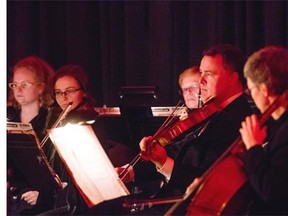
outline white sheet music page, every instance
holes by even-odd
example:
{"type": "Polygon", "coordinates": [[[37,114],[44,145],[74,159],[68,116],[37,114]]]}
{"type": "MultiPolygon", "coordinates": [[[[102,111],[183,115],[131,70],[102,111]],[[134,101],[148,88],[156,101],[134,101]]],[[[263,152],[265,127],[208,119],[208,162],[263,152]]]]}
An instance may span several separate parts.
{"type": "Polygon", "coordinates": [[[49,130],[49,135],[57,151],[69,172],[74,180],[77,187],[89,207],[91,207],[100,203],[105,200],[108,200],[128,195],[129,192],[123,183],[119,178],[118,175],[95,134],[91,126],[89,125],[82,126],[78,125],[67,124],[66,126],[49,130]]]}

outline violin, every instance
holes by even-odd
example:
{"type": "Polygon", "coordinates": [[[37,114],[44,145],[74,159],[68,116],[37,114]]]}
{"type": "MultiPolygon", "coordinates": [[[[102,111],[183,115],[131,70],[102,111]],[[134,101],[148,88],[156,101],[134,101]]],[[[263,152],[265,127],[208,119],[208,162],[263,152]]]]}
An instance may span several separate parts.
{"type": "Polygon", "coordinates": [[[169,126],[169,127],[162,130],[154,135],[152,141],[157,141],[160,145],[165,146],[170,143],[181,135],[185,133],[185,132],[201,123],[210,117],[214,114],[220,111],[221,109],[220,105],[214,102],[215,103],[209,101],[209,102],[202,107],[203,108],[196,109],[188,114],[187,118],[183,119],[185,120],[180,120],[169,126]]]}
{"type": "MultiPolygon", "coordinates": [[[[194,127],[200,124],[213,115],[222,110],[221,104],[216,103],[214,99],[211,99],[200,108],[194,110],[189,113],[187,117],[183,120],[177,119],[176,121],[174,118],[169,120],[171,122],[168,124],[166,124],[159,129],[153,136],[150,143],[153,144],[157,143],[164,147],[194,127]]],[[[132,167],[140,160],[142,152],[141,151],[121,173],[120,173],[119,177],[122,181],[128,173],[132,165],[132,167]]]]}

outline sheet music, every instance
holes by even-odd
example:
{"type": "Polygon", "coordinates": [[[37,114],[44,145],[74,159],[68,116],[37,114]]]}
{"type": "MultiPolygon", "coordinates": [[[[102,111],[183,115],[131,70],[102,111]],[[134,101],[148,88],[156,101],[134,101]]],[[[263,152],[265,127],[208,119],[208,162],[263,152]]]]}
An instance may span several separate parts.
{"type": "Polygon", "coordinates": [[[68,124],[65,127],[57,128],[50,130],[49,134],[53,142],[58,153],[69,171],[85,201],[90,207],[96,205],[105,200],[108,200],[128,195],[129,192],[123,183],[119,178],[118,175],[95,134],[91,126],[84,126],[68,124]]]}
{"type": "Polygon", "coordinates": [[[50,165],[43,150],[40,146],[40,142],[35,131],[30,123],[12,122],[6,122],[7,140],[7,155],[23,173],[23,174],[28,182],[36,187],[47,187],[47,185],[54,184],[56,188],[62,189],[62,183],[59,177],[54,171],[50,165]],[[40,176],[39,178],[35,178],[35,174],[40,176]],[[18,156],[21,155],[21,157],[18,156]]]}

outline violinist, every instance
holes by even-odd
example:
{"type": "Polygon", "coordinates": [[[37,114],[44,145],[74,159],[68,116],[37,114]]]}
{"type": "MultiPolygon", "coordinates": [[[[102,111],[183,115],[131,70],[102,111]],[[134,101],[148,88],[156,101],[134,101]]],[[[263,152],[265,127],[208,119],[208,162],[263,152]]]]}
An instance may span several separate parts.
{"type": "MultiPolygon", "coordinates": [[[[97,119],[98,113],[94,110],[95,104],[94,99],[91,97],[88,84],[88,78],[82,67],[78,65],[65,65],[56,71],[55,75],[52,80],[53,94],[57,103],[51,109],[49,113],[50,122],[48,124],[48,128],[51,128],[62,111],[65,110],[69,103],[72,102],[71,108],[67,115],[60,123],[60,127],[65,125],[67,122],[74,123],[89,122],[97,119]]],[[[75,214],[87,214],[88,207],[75,186],[73,181],[60,157],[51,142],[47,142],[44,146],[49,153],[48,157],[53,168],[63,182],[68,185],[62,191],[58,191],[56,203],[53,209],[45,213],[46,215],[55,214],[75,214]]],[[[132,152],[128,147],[123,144],[108,140],[105,130],[101,125],[96,125],[95,122],[92,126],[105,152],[106,152],[112,163],[121,159],[123,164],[129,162],[132,158],[132,152]],[[118,155],[112,154],[110,150],[117,147],[118,155]]]]}
{"type": "Polygon", "coordinates": [[[179,76],[179,80],[178,81],[180,88],[179,92],[183,97],[186,106],[188,110],[192,110],[199,107],[200,106],[202,106],[200,94],[199,96],[199,85],[200,75],[199,66],[191,66],[183,71],[179,76]]]}
{"type": "MultiPolygon", "coordinates": [[[[35,131],[39,139],[44,138],[46,126],[45,128],[48,112],[48,108],[52,103],[53,99],[51,96],[49,87],[54,71],[48,63],[38,56],[29,56],[19,60],[13,67],[11,78],[9,85],[10,89],[9,94],[7,110],[7,121],[27,123],[30,123],[35,131]]],[[[9,156],[9,152],[8,150],[7,160],[7,170],[8,174],[7,178],[8,182],[8,194],[10,199],[7,200],[8,207],[7,211],[9,215],[33,215],[38,214],[49,209],[53,206],[53,188],[35,188],[35,186],[26,181],[24,177],[13,161],[9,156]]]]}
{"type": "MultiPolygon", "coordinates": [[[[213,98],[213,103],[220,104],[221,109],[211,116],[203,121],[199,130],[194,135],[192,139],[190,136],[182,138],[183,145],[177,155],[173,158],[169,157],[166,150],[160,145],[152,140],[151,137],[145,137],[141,140],[140,145],[144,158],[152,161],[155,165],[155,169],[165,177],[166,183],[155,197],[158,198],[165,198],[178,196],[184,194],[189,184],[196,178],[202,175],[213,163],[229,146],[239,134],[239,128],[241,123],[246,116],[252,114],[254,111],[250,104],[251,99],[244,93],[243,88],[244,78],[242,72],[245,58],[241,50],[229,44],[222,44],[214,46],[203,52],[203,56],[200,65],[200,74],[201,72],[200,82],[201,94],[204,104],[203,110],[206,102],[213,98]]],[[[163,215],[172,204],[156,205],[137,213],[141,215],[163,215]]]]}
{"type": "MultiPolygon", "coordinates": [[[[199,99],[199,83],[200,75],[199,66],[191,66],[179,74],[178,82],[180,88],[179,93],[183,98],[185,105],[186,106],[178,110],[181,110],[174,115],[178,115],[181,120],[187,118],[189,112],[199,107],[199,100],[201,104],[201,99],[199,99]]],[[[129,173],[125,177],[123,181],[127,183],[127,182],[134,181],[134,184],[141,188],[142,194],[143,196],[146,190],[147,194],[151,195],[159,189],[159,180],[161,184],[162,179],[162,175],[156,172],[153,164],[148,162],[142,163],[140,162],[130,169],[129,173]],[[156,186],[155,190],[150,189],[155,187],[156,186]],[[144,169],[148,172],[143,172],[144,169]],[[147,184],[147,189],[145,188],[147,184]],[[149,184],[146,183],[149,182],[149,184]]],[[[178,151],[180,145],[171,145],[166,147],[171,157],[178,151]]],[[[120,173],[125,168],[117,167],[116,170],[120,173]]]]}
{"type": "Polygon", "coordinates": [[[285,99],[281,99],[280,105],[272,113],[269,123],[265,127],[260,127],[259,118],[255,115],[247,116],[240,129],[241,136],[247,150],[245,153],[244,162],[246,172],[249,180],[255,192],[255,199],[250,211],[250,215],[288,215],[288,145],[288,113],[287,109],[288,101],[287,93],[288,87],[288,50],[280,47],[272,46],[268,46],[253,53],[248,59],[244,68],[244,74],[247,80],[248,89],[256,105],[263,114],[280,95],[285,99]]]}
{"type": "MultiPolygon", "coordinates": [[[[148,161],[140,161],[130,168],[128,174],[121,180],[130,186],[132,183],[132,190],[130,190],[133,197],[149,197],[154,195],[158,192],[160,188],[163,183],[163,178],[162,174],[158,173],[153,163],[148,161]]],[[[199,83],[200,75],[199,66],[191,66],[180,73],[178,78],[179,88],[180,86],[179,94],[182,96],[185,103],[185,107],[178,112],[174,113],[182,119],[187,118],[188,113],[198,108],[202,101],[199,95],[199,83]]],[[[114,201],[108,202],[101,204],[97,206],[92,210],[91,209],[91,214],[96,215],[110,215],[114,214],[118,215],[130,213],[131,210],[123,209],[122,204],[123,200],[116,200],[114,201]]],[[[180,150],[181,143],[170,144],[165,147],[169,155],[172,157],[180,150]]],[[[125,168],[128,164],[122,167],[115,167],[116,171],[120,174],[125,168]]]]}

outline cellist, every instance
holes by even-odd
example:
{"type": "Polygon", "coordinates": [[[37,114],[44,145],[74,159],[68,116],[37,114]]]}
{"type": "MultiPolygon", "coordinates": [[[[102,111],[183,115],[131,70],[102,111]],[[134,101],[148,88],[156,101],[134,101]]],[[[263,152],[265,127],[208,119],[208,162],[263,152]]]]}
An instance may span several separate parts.
{"type": "MultiPolygon", "coordinates": [[[[202,97],[204,103],[211,98],[216,102],[221,105],[221,110],[206,121],[202,131],[198,133],[196,138],[192,140],[187,139],[183,139],[184,144],[175,159],[168,156],[166,151],[162,146],[157,144],[151,145],[151,137],[146,137],[141,140],[140,147],[150,161],[154,163],[158,172],[165,176],[166,183],[155,197],[159,198],[172,197],[184,194],[187,187],[194,179],[202,174],[225,150],[239,134],[239,127],[244,118],[254,112],[251,101],[243,91],[243,86],[244,78],[242,72],[245,58],[241,50],[234,46],[227,44],[220,44],[212,47],[204,51],[200,66],[201,77],[200,78],[200,85],[202,97]]],[[[140,214],[150,214],[163,215],[171,204],[169,205],[158,205],[138,213],[140,214]]]]}
{"type": "Polygon", "coordinates": [[[280,47],[272,46],[268,46],[253,53],[248,59],[244,68],[244,74],[247,79],[247,83],[248,89],[256,105],[262,113],[282,94],[282,98],[280,104],[271,115],[272,119],[267,125],[261,128],[257,116],[253,115],[249,116],[242,122],[242,126],[240,132],[247,151],[245,152],[244,163],[248,178],[255,192],[256,197],[250,211],[250,215],[288,215],[288,118],[287,103],[288,99],[287,95],[288,83],[288,50],[280,47]]]}

